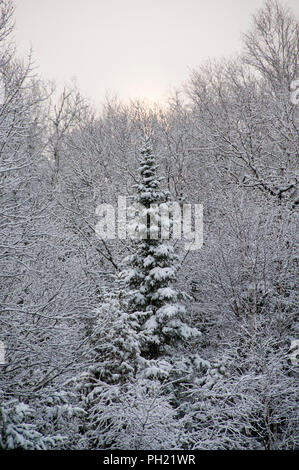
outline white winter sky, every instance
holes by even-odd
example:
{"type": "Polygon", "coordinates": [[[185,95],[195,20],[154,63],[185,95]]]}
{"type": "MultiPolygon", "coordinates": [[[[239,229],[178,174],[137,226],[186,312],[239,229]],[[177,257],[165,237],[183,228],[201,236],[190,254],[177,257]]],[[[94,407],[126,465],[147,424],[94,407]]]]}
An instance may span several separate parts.
{"type": "MultiPolygon", "coordinates": [[[[15,0],[16,37],[18,54],[23,57],[27,55],[32,46],[34,62],[40,75],[44,78],[55,81],[60,87],[75,80],[80,91],[97,105],[104,101],[106,93],[117,94],[123,100],[138,97],[153,101],[163,101],[169,93],[186,81],[190,70],[197,67],[209,58],[231,57],[241,50],[241,34],[250,28],[252,14],[264,4],[264,0],[15,0]]],[[[299,16],[299,0],[287,0],[282,3],[290,8],[295,14],[299,16]]]]}

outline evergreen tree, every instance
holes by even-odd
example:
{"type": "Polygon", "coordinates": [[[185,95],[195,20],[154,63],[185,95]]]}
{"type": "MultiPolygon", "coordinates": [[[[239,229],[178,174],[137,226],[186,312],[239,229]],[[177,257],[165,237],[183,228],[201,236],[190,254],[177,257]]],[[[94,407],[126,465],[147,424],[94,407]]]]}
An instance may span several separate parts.
{"type": "Polygon", "coordinates": [[[138,358],[140,354],[137,336],[128,320],[128,315],[126,312],[126,302],[123,296],[120,278],[117,278],[115,290],[111,292],[104,292],[103,296],[103,300],[97,312],[98,316],[97,320],[89,339],[88,350],[86,353],[87,358],[93,361],[93,365],[89,367],[85,381],[87,389],[89,381],[91,385],[96,380],[109,384],[118,384],[134,379],[136,371],[138,358]]]}
{"type": "MultiPolygon", "coordinates": [[[[127,280],[129,288],[129,311],[139,338],[141,355],[146,376],[169,377],[174,356],[178,353],[178,348],[188,340],[200,336],[199,330],[188,326],[185,320],[186,310],[179,300],[182,296],[175,288],[176,275],[178,259],[170,242],[161,238],[161,227],[164,222],[163,213],[169,213],[170,205],[168,201],[168,193],[159,189],[161,178],[157,176],[158,167],[155,156],[152,151],[147,138],[141,151],[140,166],[140,182],[136,185],[137,195],[133,198],[138,212],[137,222],[133,223],[130,228],[136,239],[135,253],[126,259],[131,267],[127,270],[127,280]]],[[[168,225],[172,225],[170,220],[168,225]]]]}
{"type": "Polygon", "coordinates": [[[51,436],[41,433],[38,427],[38,417],[36,417],[37,410],[24,403],[15,398],[5,398],[5,394],[0,389],[0,450],[11,450],[15,449],[22,450],[43,450],[50,449],[54,447],[59,447],[66,437],[59,435],[51,436]]]}
{"type": "Polygon", "coordinates": [[[112,292],[104,291],[102,301],[97,311],[97,319],[85,349],[85,357],[89,364],[93,363],[79,377],[75,378],[76,385],[80,395],[83,408],[86,414],[83,418],[81,430],[82,436],[80,446],[91,448],[110,448],[112,444],[107,433],[107,426],[113,426],[113,416],[106,422],[103,416],[107,416],[107,410],[119,403],[120,398],[126,391],[126,386],[134,381],[137,368],[137,362],[140,355],[137,336],[128,319],[126,311],[126,300],[123,296],[122,275],[116,277],[115,288],[112,292]]]}

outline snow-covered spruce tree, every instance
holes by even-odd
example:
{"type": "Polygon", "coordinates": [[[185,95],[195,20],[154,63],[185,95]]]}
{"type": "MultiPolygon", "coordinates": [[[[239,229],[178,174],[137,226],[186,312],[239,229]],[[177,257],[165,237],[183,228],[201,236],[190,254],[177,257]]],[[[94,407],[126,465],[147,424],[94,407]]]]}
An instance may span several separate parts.
{"type": "MultiPolygon", "coordinates": [[[[171,203],[167,201],[169,194],[159,189],[161,178],[157,175],[158,167],[148,139],[145,140],[140,159],[140,180],[136,186],[137,192],[133,205],[138,213],[130,227],[131,234],[135,239],[135,253],[124,260],[130,265],[125,273],[129,289],[129,311],[134,323],[133,327],[137,334],[141,354],[140,358],[141,374],[147,378],[172,380],[181,376],[193,374],[195,358],[184,352],[184,344],[192,338],[196,338],[201,334],[198,330],[187,325],[185,318],[186,313],[185,308],[180,302],[181,295],[175,288],[176,275],[178,259],[170,242],[161,237],[161,226],[164,222],[162,218],[164,213],[171,209],[171,203]]],[[[169,225],[172,225],[170,216],[169,225]]]]}
{"type": "Polygon", "coordinates": [[[51,436],[42,434],[38,428],[36,414],[36,410],[15,398],[6,398],[4,393],[0,390],[0,450],[11,450],[15,449],[24,450],[44,450],[54,448],[61,446],[65,438],[61,435],[51,436]]]}
{"type": "Polygon", "coordinates": [[[112,406],[119,402],[119,398],[125,391],[125,384],[134,381],[135,374],[137,367],[137,360],[139,356],[139,346],[136,334],[127,319],[128,315],[125,310],[125,299],[122,299],[121,276],[116,279],[114,292],[104,291],[101,304],[97,310],[97,319],[85,349],[85,357],[90,365],[85,372],[75,379],[77,389],[84,409],[86,413],[83,419],[81,428],[82,438],[79,447],[88,448],[106,448],[111,446],[112,444],[107,432],[107,427],[113,426],[113,416],[110,417],[109,423],[103,424],[103,413],[112,406]]]}
{"type": "Polygon", "coordinates": [[[85,386],[88,390],[88,381],[93,389],[93,393],[95,393],[92,382],[99,379],[101,381],[108,384],[120,384],[131,380],[136,376],[137,362],[140,354],[137,336],[128,319],[128,315],[126,312],[126,300],[123,294],[123,282],[122,284],[121,274],[116,278],[114,291],[104,291],[102,302],[97,311],[97,320],[89,339],[88,349],[86,355],[92,363],[85,375],[85,386]]]}

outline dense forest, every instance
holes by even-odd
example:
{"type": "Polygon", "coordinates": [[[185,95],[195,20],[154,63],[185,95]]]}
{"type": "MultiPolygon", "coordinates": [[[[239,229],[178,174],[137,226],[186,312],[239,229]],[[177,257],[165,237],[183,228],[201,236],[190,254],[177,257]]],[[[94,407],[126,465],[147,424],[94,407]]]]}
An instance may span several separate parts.
{"type": "Polygon", "coordinates": [[[292,13],[274,0],[267,1],[253,17],[250,31],[242,35],[242,54],[228,60],[211,61],[192,71],[185,85],[170,96],[166,105],[149,105],[138,99],[125,103],[117,98],[107,99],[100,111],[94,109],[75,87],[66,87],[57,99],[53,85],[40,79],[31,59],[18,60],[14,40],[14,3],[10,0],[0,0],[0,340],[0,449],[117,449],[266,450],[298,448],[297,392],[299,340],[296,330],[296,277],[298,266],[296,233],[299,133],[299,23],[292,13]],[[194,206],[203,204],[203,247],[195,249],[182,237],[174,237],[174,219],[169,216],[170,240],[161,238],[162,214],[153,206],[167,210],[174,204],[179,211],[188,206],[195,224],[194,206]],[[99,237],[100,207],[117,209],[120,196],[125,197],[128,205],[142,207],[124,237],[99,237]]]}

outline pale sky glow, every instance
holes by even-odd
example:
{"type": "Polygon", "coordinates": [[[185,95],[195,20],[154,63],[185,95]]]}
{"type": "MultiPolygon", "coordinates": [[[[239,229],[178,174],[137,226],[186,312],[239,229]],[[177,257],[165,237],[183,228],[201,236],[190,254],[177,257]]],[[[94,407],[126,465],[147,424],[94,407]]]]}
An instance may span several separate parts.
{"type": "MultiPolygon", "coordinates": [[[[179,87],[188,77],[190,68],[195,68],[209,58],[228,57],[238,52],[241,46],[240,35],[249,29],[252,14],[264,4],[263,0],[15,0],[16,10],[16,37],[19,56],[26,55],[32,45],[34,61],[43,78],[54,80],[61,86],[70,83],[71,78],[76,78],[77,85],[83,94],[99,105],[103,100],[106,92],[116,93],[123,99],[142,97],[152,100],[163,100],[172,88],[179,87]]],[[[291,8],[295,14],[299,15],[299,0],[288,0],[283,3],[291,8]]]]}

